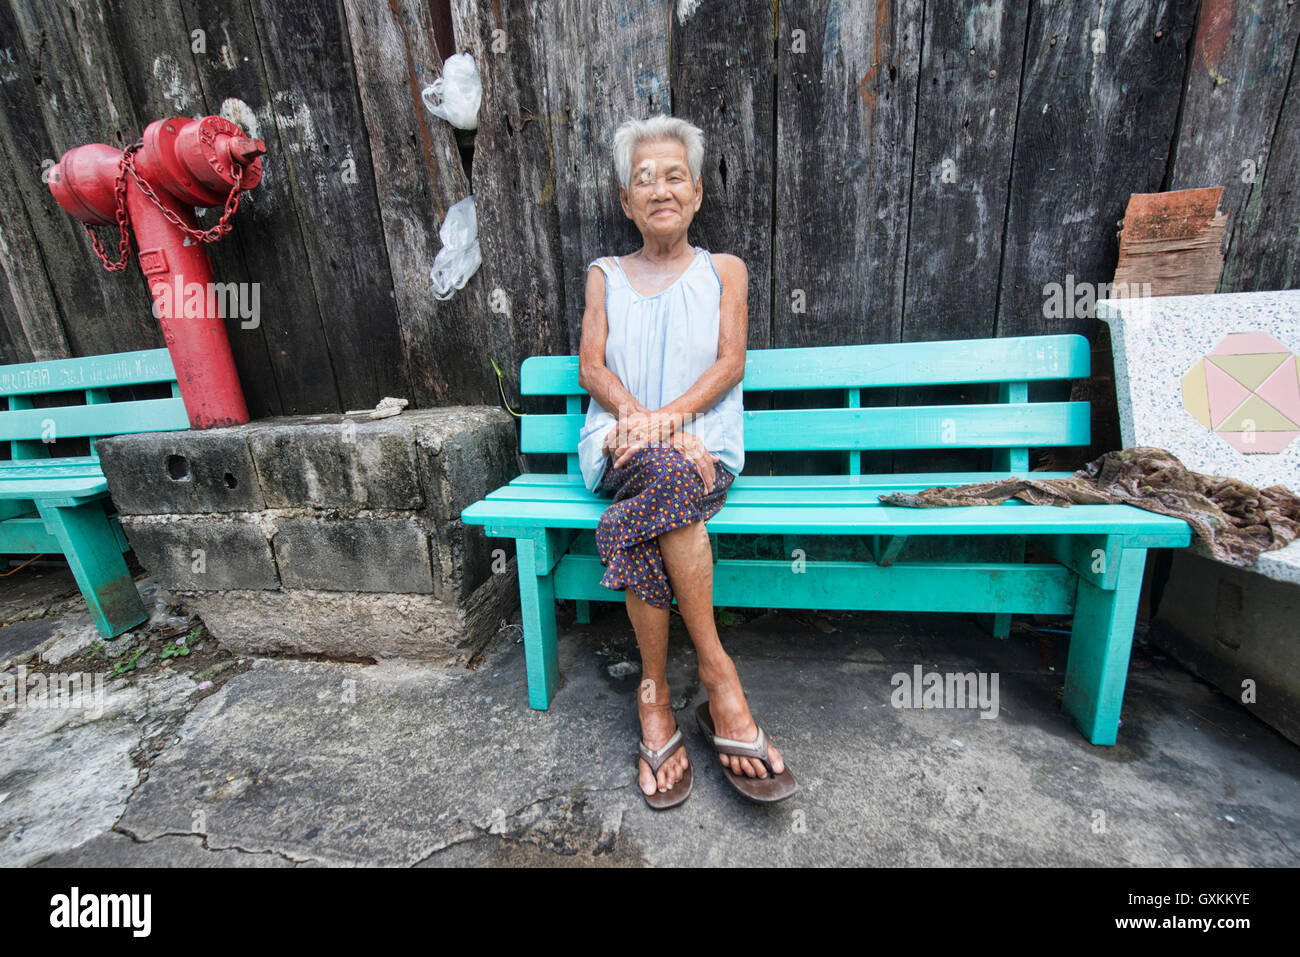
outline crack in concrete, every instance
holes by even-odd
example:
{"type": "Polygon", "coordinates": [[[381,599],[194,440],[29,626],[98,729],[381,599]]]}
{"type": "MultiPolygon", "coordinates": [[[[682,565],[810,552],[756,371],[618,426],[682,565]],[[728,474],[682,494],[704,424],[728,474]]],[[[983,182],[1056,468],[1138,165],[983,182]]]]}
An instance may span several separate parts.
{"type": "Polygon", "coordinates": [[[183,832],[164,832],[148,838],[143,837],[116,822],[111,830],[127,837],[134,843],[142,845],[150,844],[167,837],[200,838],[200,844],[203,849],[210,852],[232,851],[253,856],[277,856],[294,865],[317,862],[315,858],[297,857],[287,852],[271,848],[257,850],[245,848],[238,845],[214,846],[209,843],[209,835],[201,831],[183,832]]]}
{"type": "Polygon", "coordinates": [[[519,816],[530,809],[541,803],[579,794],[586,793],[598,793],[623,790],[631,785],[625,784],[616,786],[604,787],[592,787],[580,786],[555,794],[543,796],[527,803],[516,811],[506,816],[503,820],[508,820],[519,816]]]}
{"type": "MultiPolygon", "coordinates": [[[[140,730],[136,745],[130,749],[127,756],[137,771],[137,779],[123,803],[121,812],[108,830],[125,834],[137,843],[148,843],[120,825],[139,789],[149,780],[153,762],[169,748],[179,743],[176,731],[204,699],[193,700],[192,696],[183,707],[155,718],[149,712],[156,700],[152,696],[152,688],[145,687],[145,717],[136,723],[140,730]],[[147,754],[151,737],[161,742],[152,755],[147,754]],[[145,733],[159,720],[164,724],[161,729],[151,735],[145,733]]],[[[205,834],[203,848],[213,850],[207,846],[205,834]]],[[[168,832],[168,836],[175,836],[175,832],[168,832]]]]}
{"type": "MultiPolygon", "coordinates": [[[[498,819],[493,819],[486,825],[481,825],[472,820],[466,821],[474,832],[449,841],[435,848],[408,866],[417,867],[451,848],[476,841],[486,837],[494,837],[506,842],[517,844],[530,843],[506,834],[505,823],[516,819],[536,805],[582,794],[622,791],[636,783],[605,787],[577,787],[553,794],[545,795],[527,803],[515,811],[498,819]]],[[[603,829],[600,835],[602,839],[597,846],[597,850],[610,851],[617,836],[616,828],[612,840],[605,842],[603,829]]]]}

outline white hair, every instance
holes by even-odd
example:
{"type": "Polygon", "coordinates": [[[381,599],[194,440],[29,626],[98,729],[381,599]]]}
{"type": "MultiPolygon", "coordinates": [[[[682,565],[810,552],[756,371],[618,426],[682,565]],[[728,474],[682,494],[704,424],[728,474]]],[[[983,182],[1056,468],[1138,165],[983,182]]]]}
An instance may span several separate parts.
{"type": "Polygon", "coordinates": [[[704,136],[702,130],[685,120],[667,115],[659,115],[643,120],[630,119],[621,124],[615,132],[612,149],[616,174],[620,185],[631,186],[632,163],[637,147],[643,143],[668,139],[680,142],[685,150],[693,184],[700,179],[704,153],[704,136]]]}

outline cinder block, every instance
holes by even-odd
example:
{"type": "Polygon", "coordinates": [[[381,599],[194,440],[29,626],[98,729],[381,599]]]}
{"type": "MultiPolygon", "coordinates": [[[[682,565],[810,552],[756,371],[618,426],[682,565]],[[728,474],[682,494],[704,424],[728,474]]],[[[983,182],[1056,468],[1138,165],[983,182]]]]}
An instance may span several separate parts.
{"type": "Polygon", "coordinates": [[[98,440],[95,444],[114,504],[125,515],[230,513],[261,510],[265,504],[242,427],[190,431],[158,432],[116,436],[98,440]]]}
{"type": "Polygon", "coordinates": [[[248,441],[258,470],[267,507],[276,508],[297,507],[391,509],[417,509],[424,503],[417,469],[411,423],[401,416],[370,422],[363,418],[307,423],[292,419],[270,420],[248,431],[248,441]]]}
{"type": "Polygon", "coordinates": [[[514,539],[489,537],[485,535],[482,526],[467,525],[457,520],[444,523],[432,532],[432,553],[434,561],[435,594],[447,601],[465,600],[478,588],[496,575],[504,573],[506,565],[514,560],[516,551],[514,539]],[[500,560],[494,559],[493,552],[501,550],[500,560]]]}
{"type": "Polygon", "coordinates": [[[1174,550],[1170,575],[1159,602],[1157,624],[1150,634],[1151,643],[1173,655],[1184,666],[1217,687],[1295,743],[1300,744],[1300,644],[1296,640],[1296,623],[1300,618],[1300,583],[1270,579],[1250,569],[1234,567],[1196,554],[1190,549],[1174,550]],[[1243,696],[1247,687],[1254,690],[1247,701],[1243,696]]]}
{"type": "Polygon", "coordinates": [[[232,589],[256,590],[275,589],[280,585],[269,544],[258,526],[247,522],[224,520],[188,520],[181,522],[137,522],[126,516],[122,523],[128,539],[142,565],[166,588],[210,591],[232,589]]]}
{"type": "Polygon", "coordinates": [[[431,525],[436,526],[449,520],[459,520],[462,510],[519,475],[516,453],[518,443],[513,419],[503,410],[485,406],[439,408],[437,416],[423,417],[413,422],[417,453],[427,498],[427,506],[431,525]]]}
{"type": "Polygon", "coordinates": [[[517,451],[518,443],[513,419],[502,410],[487,406],[443,408],[444,417],[418,422],[414,433],[427,499],[424,515],[434,541],[435,577],[437,592],[447,600],[463,600],[492,576],[492,551],[504,548],[507,560],[514,557],[514,541],[487,537],[481,526],[465,526],[460,520],[461,511],[519,475],[517,451]]]}
{"type": "Polygon", "coordinates": [[[294,519],[282,521],[273,539],[274,552],[284,587],[292,588],[358,592],[433,593],[433,584],[429,540],[425,530],[416,519],[294,519]]]}
{"type": "Polygon", "coordinates": [[[464,666],[498,634],[501,622],[517,616],[519,601],[516,569],[512,561],[505,574],[495,576],[463,603],[445,603],[429,595],[308,590],[174,593],[192,604],[222,645],[237,654],[314,655],[374,660],[399,658],[452,667],[464,666]]]}

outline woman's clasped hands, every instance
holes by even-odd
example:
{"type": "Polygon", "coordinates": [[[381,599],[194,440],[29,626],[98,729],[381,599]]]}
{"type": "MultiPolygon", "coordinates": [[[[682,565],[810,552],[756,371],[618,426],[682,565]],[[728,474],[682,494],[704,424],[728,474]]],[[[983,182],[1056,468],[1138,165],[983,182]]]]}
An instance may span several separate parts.
{"type": "Polygon", "coordinates": [[[704,483],[706,491],[712,490],[716,478],[715,464],[721,460],[706,448],[702,440],[694,433],[685,430],[684,425],[689,417],[679,413],[636,411],[624,416],[607,432],[604,442],[605,451],[614,456],[613,468],[622,468],[639,449],[654,446],[670,446],[676,448],[696,469],[704,483]]]}

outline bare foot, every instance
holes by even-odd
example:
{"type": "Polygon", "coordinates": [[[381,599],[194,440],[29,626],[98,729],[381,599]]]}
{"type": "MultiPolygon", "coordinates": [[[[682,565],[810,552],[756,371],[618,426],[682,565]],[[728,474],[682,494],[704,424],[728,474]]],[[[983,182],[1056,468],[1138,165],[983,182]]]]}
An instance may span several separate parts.
{"type": "MultiPolygon", "coordinates": [[[[745,742],[754,742],[758,735],[758,728],[752,717],[734,664],[728,661],[728,665],[717,674],[707,676],[701,669],[701,680],[708,693],[709,712],[717,736],[745,742]]],[[[769,773],[762,761],[734,755],[720,754],[719,758],[723,765],[736,773],[765,779],[769,773]]],[[[785,770],[781,754],[769,741],[768,757],[778,775],[785,770]]]]}
{"type": "MultiPolygon", "coordinates": [[[[670,705],[666,703],[656,704],[638,701],[638,710],[642,731],[642,740],[649,749],[656,750],[664,746],[678,729],[670,705]]],[[[646,795],[668,791],[681,780],[688,766],[687,752],[684,747],[678,749],[661,764],[657,775],[653,774],[644,758],[639,760],[639,785],[646,795]]]]}

